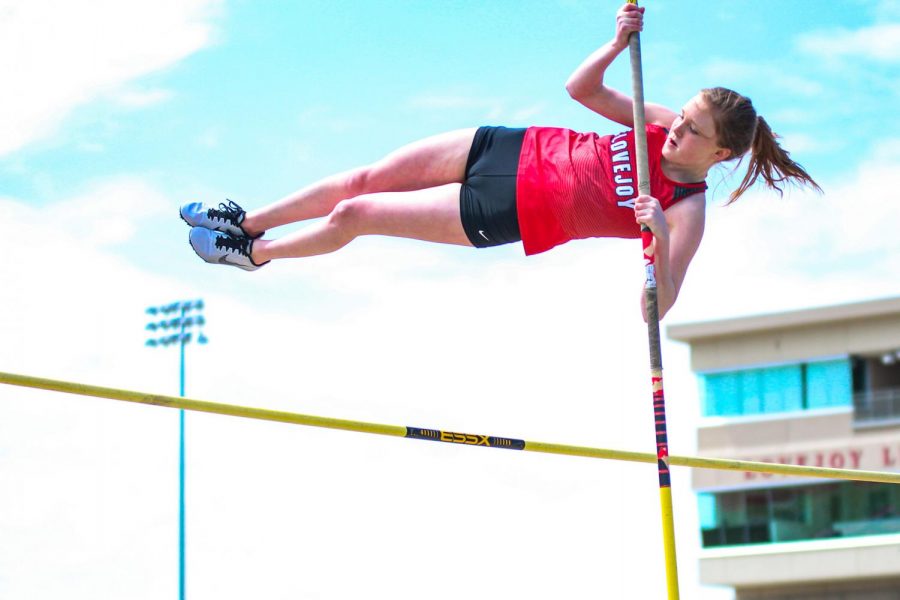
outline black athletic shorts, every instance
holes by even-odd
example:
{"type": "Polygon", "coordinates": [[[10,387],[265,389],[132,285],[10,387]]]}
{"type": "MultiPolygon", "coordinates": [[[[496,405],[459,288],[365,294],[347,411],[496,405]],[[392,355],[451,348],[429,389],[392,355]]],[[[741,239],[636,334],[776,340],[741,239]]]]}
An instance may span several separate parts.
{"type": "Polygon", "coordinates": [[[521,237],[519,229],[516,204],[516,180],[520,153],[526,129],[513,129],[502,127],[480,127],[475,134],[466,165],[465,180],[460,191],[460,211],[463,227],[468,238],[474,246],[482,248],[520,241],[521,237]]]}

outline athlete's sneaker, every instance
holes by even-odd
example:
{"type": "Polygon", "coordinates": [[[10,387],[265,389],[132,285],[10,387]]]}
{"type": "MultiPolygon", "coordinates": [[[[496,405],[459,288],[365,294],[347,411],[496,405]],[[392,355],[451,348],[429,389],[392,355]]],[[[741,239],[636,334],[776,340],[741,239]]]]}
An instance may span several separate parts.
{"type": "Polygon", "coordinates": [[[250,256],[252,249],[253,240],[244,236],[238,237],[229,234],[200,227],[192,227],[189,236],[190,245],[197,254],[208,263],[231,265],[249,271],[253,271],[268,263],[257,264],[253,262],[250,256]]]}
{"type": "MultiPolygon", "coordinates": [[[[228,199],[226,204],[221,202],[216,209],[201,202],[194,202],[186,204],[180,207],[180,217],[192,227],[200,227],[229,234],[236,237],[249,237],[241,225],[247,213],[236,203],[228,199]]],[[[253,237],[261,237],[262,234],[253,237]]]]}

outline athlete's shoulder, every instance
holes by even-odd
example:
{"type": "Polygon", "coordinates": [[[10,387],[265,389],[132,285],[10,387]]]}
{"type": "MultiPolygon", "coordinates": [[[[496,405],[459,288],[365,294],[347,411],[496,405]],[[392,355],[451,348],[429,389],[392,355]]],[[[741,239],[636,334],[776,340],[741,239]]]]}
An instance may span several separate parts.
{"type": "Polygon", "coordinates": [[[663,138],[668,137],[669,129],[660,125],[652,123],[648,123],[646,126],[646,131],[648,136],[662,137],[663,138]]]}
{"type": "Polygon", "coordinates": [[[702,228],[706,217],[706,205],[707,207],[706,194],[702,191],[696,192],[670,203],[664,210],[670,225],[679,225],[683,227],[689,224],[702,228]]]}

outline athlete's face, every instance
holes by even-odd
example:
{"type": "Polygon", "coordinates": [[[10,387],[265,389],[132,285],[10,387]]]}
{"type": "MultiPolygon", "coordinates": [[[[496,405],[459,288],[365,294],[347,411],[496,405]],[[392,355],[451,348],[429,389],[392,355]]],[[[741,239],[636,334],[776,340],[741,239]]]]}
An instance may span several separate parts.
{"type": "Polygon", "coordinates": [[[718,146],[715,122],[710,108],[702,96],[699,94],[687,102],[679,115],[672,124],[668,137],[663,147],[663,157],[672,163],[683,167],[704,170],[729,156],[731,152],[718,146]]]}

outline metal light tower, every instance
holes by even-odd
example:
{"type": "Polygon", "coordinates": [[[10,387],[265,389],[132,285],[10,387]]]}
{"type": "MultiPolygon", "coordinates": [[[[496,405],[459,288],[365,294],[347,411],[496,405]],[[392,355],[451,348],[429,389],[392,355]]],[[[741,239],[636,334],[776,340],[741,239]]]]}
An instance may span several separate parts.
{"type": "MultiPolygon", "coordinates": [[[[185,394],[185,346],[193,340],[193,328],[198,327],[197,342],[201,344],[208,343],[203,331],[205,320],[202,313],[205,304],[200,299],[191,301],[182,301],[147,308],[145,312],[154,319],[145,326],[153,337],[145,341],[148,347],[165,347],[176,345],[180,348],[179,393],[182,398],[185,394]]],[[[179,453],[179,600],[185,600],[185,411],[180,410],[179,453]]]]}

